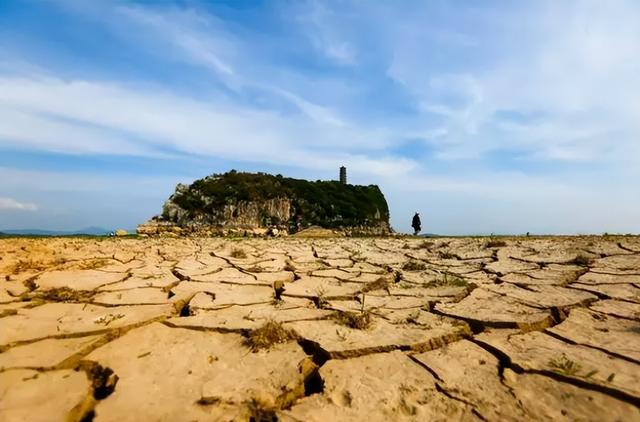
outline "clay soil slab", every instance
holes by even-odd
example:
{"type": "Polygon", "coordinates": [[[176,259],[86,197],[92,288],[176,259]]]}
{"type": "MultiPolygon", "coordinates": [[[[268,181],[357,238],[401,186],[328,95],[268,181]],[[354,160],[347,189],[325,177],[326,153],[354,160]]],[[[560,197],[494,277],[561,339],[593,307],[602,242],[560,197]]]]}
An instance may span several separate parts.
{"type": "Polygon", "coordinates": [[[471,334],[466,324],[458,325],[429,314],[429,318],[424,321],[429,324],[430,330],[416,325],[394,325],[379,317],[372,317],[373,321],[370,327],[365,329],[355,329],[340,324],[333,320],[303,321],[287,323],[286,326],[296,331],[302,338],[317,343],[334,358],[346,358],[360,356],[368,353],[389,351],[397,349],[430,350],[460,339],[471,334]]]}
{"type": "Polygon", "coordinates": [[[281,414],[280,420],[287,421],[377,421],[385,422],[392,421],[463,420],[468,421],[479,420],[471,411],[471,407],[447,397],[436,390],[435,381],[431,374],[412,361],[401,352],[393,352],[369,355],[343,361],[330,360],[320,370],[320,375],[324,381],[324,392],[300,400],[289,410],[281,414]]]}
{"type": "Polygon", "coordinates": [[[276,272],[261,272],[255,274],[259,283],[262,283],[271,285],[277,281],[282,281],[286,283],[293,282],[295,277],[294,273],[289,271],[278,271],[276,272]]]}
{"type": "Polygon", "coordinates": [[[490,271],[502,274],[506,274],[514,272],[524,272],[538,269],[539,267],[537,264],[519,261],[514,259],[504,258],[486,265],[485,268],[490,271]]]}
{"type": "Polygon", "coordinates": [[[338,279],[348,279],[352,278],[356,276],[354,273],[344,270],[336,268],[331,268],[329,269],[324,269],[313,271],[310,275],[317,277],[332,277],[338,279]]]}
{"type": "Polygon", "coordinates": [[[517,374],[507,369],[505,373],[505,383],[511,390],[518,401],[534,415],[530,420],[559,421],[569,422],[578,421],[618,422],[640,420],[640,412],[638,407],[605,394],[557,381],[546,376],[534,374],[517,374]]]}
{"type": "Polygon", "coordinates": [[[302,395],[304,391],[304,381],[299,364],[308,357],[295,342],[282,344],[270,350],[253,353],[243,345],[243,337],[236,334],[224,334],[166,327],[158,322],[129,332],[124,336],[92,352],[88,358],[111,368],[120,379],[113,394],[98,403],[95,421],[136,421],[142,414],[146,420],[249,420],[247,405],[254,400],[273,405],[283,396],[295,392],[302,395]]]}
{"type": "Polygon", "coordinates": [[[214,283],[186,282],[182,282],[171,291],[179,298],[186,297],[199,292],[207,292],[213,294],[207,298],[203,295],[198,295],[201,299],[197,301],[197,307],[205,309],[213,309],[235,305],[247,305],[271,302],[274,298],[274,289],[269,286],[246,285],[214,283]]]}
{"type": "Polygon", "coordinates": [[[313,297],[323,296],[327,298],[353,295],[362,289],[362,285],[355,283],[349,283],[341,282],[334,278],[304,276],[300,279],[286,285],[284,296],[313,297]]]}
{"type": "Polygon", "coordinates": [[[602,300],[588,307],[591,309],[598,312],[617,317],[638,320],[640,323],[640,304],[616,300],[602,300]]]}
{"type": "Polygon", "coordinates": [[[235,305],[215,310],[204,310],[198,307],[195,298],[190,303],[190,308],[195,315],[184,317],[177,317],[169,319],[169,323],[176,326],[226,330],[242,330],[258,328],[270,320],[278,322],[289,322],[303,320],[312,320],[326,317],[332,313],[331,311],[318,309],[310,306],[306,307],[298,305],[284,303],[276,306],[269,304],[242,306],[235,305]]]}
{"type": "Polygon", "coordinates": [[[24,367],[22,368],[28,368],[53,367],[77,353],[88,349],[101,339],[101,336],[88,336],[84,337],[63,339],[47,339],[21,346],[14,347],[0,354],[0,369],[24,367]]]}
{"type": "Polygon", "coordinates": [[[224,282],[242,284],[256,284],[257,282],[255,277],[250,274],[242,272],[235,268],[223,268],[222,270],[218,270],[204,274],[192,276],[191,279],[195,281],[215,283],[218,282],[224,282]]]}
{"type": "Polygon", "coordinates": [[[631,301],[638,303],[640,303],[640,289],[631,284],[610,284],[590,285],[586,285],[579,283],[572,283],[571,286],[593,292],[601,293],[614,299],[619,299],[631,301]]]}
{"type": "Polygon", "coordinates": [[[170,272],[163,275],[157,274],[158,275],[138,276],[130,277],[122,281],[103,286],[97,289],[99,291],[107,291],[122,290],[147,287],[165,287],[177,282],[179,280],[170,272]]]}
{"type": "Polygon", "coordinates": [[[436,373],[442,381],[442,386],[456,396],[474,404],[477,410],[486,420],[517,421],[535,419],[535,413],[523,407],[519,401],[515,399],[508,389],[502,383],[498,374],[499,362],[493,355],[470,341],[464,340],[451,344],[446,347],[412,356],[436,373]]]}
{"type": "Polygon", "coordinates": [[[168,294],[159,288],[148,287],[139,288],[126,290],[105,292],[99,294],[93,297],[92,302],[99,304],[112,305],[155,304],[160,304],[169,303],[168,294]]]}
{"type": "Polygon", "coordinates": [[[595,301],[599,298],[596,296],[587,292],[555,286],[545,285],[531,286],[527,289],[504,283],[499,285],[487,286],[486,289],[496,293],[510,297],[530,306],[544,308],[574,306],[578,305],[583,306],[595,301]]]}
{"type": "Polygon", "coordinates": [[[625,275],[640,275],[640,254],[633,255],[624,255],[605,257],[594,261],[591,269],[597,272],[605,272],[625,275]]]}
{"type": "Polygon", "coordinates": [[[587,272],[578,278],[578,282],[582,284],[596,285],[605,284],[621,284],[640,283],[640,275],[626,275],[606,274],[594,272],[587,272]]]}
{"type": "Polygon", "coordinates": [[[64,370],[41,373],[30,370],[13,370],[0,373],[0,415],[3,422],[11,422],[34,421],[40,422],[51,421],[64,421],[71,410],[84,399],[89,392],[89,381],[84,373],[71,370],[64,370]]]}
{"type": "Polygon", "coordinates": [[[501,328],[543,328],[551,324],[551,317],[549,312],[530,307],[506,296],[501,296],[478,287],[459,303],[441,304],[436,304],[436,310],[444,314],[469,320],[479,323],[485,326],[501,328]]]}
{"type": "Polygon", "coordinates": [[[640,323],[595,313],[584,309],[573,309],[566,320],[548,330],[574,342],[600,348],[634,360],[640,363],[640,323]]]}
{"type": "Polygon", "coordinates": [[[540,332],[531,332],[523,334],[501,337],[493,335],[478,335],[478,339],[487,343],[509,356],[513,364],[527,371],[536,371],[556,373],[564,377],[574,378],[579,381],[608,389],[613,389],[622,391],[640,400],[640,373],[638,365],[609,355],[601,351],[591,348],[567,343],[540,332]],[[611,380],[607,379],[614,374],[611,380]]]}
{"type": "Polygon", "coordinates": [[[51,303],[29,309],[20,309],[16,315],[9,316],[1,319],[2,329],[0,333],[0,345],[21,341],[40,339],[52,336],[61,336],[70,334],[95,333],[143,322],[164,315],[168,315],[174,310],[171,305],[132,306],[104,307],[87,304],[59,303],[51,303]]]}
{"type": "Polygon", "coordinates": [[[571,282],[576,280],[580,273],[584,271],[584,268],[571,265],[550,264],[550,265],[542,269],[506,274],[501,278],[505,281],[530,285],[556,285],[563,286],[571,282]]]}
{"type": "Polygon", "coordinates": [[[95,270],[72,270],[68,271],[54,271],[43,273],[34,282],[39,286],[39,290],[46,290],[54,288],[68,287],[77,290],[93,290],[101,286],[119,281],[125,278],[126,273],[112,273],[95,270]]]}

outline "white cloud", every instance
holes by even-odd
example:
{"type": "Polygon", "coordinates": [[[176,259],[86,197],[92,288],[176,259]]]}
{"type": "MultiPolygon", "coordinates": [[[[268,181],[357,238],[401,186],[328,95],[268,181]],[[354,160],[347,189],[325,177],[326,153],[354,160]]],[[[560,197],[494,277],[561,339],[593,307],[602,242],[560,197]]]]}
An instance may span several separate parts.
{"type": "Polygon", "coordinates": [[[314,48],[332,62],[338,65],[345,66],[353,66],[357,64],[358,59],[355,47],[341,33],[345,28],[341,25],[337,18],[341,16],[329,7],[329,6],[317,1],[304,2],[297,11],[297,20],[303,29],[301,33],[309,39],[314,48]]]}
{"type": "MultiPolygon", "coordinates": [[[[424,114],[435,113],[446,126],[449,135],[441,138],[436,146],[442,158],[472,158],[489,151],[516,149],[543,160],[605,162],[628,161],[640,140],[640,80],[637,76],[640,66],[640,8],[637,2],[606,2],[579,1],[575,2],[537,2],[521,8],[506,7],[498,11],[489,9],[457,10],[461,22],[467,22],[472,15],[470,31],[475,30],[477,47],[453,50],[448,55],[450,66],[434,66],[434,40],[421,46],[408,37],[404,22],[388,43],[398,47],[389,68],[389,75],[398,81],[416,97],[424,114]],[[515,125],[500,116],[502,111],[526,114],[541,113],[542,117],[532,121],[524,120],[515,125]],[[462,56],[467,56],[461,74],[456,63],[462,56]]],[[[416,38],[416,31],[409,31],[409,36],[416,38]]],[[[636,154],[636,165],[640,159],[636,154]]]]}
{"type": "MultiPolygon", "coordinates": [[[[235,72],[231,60],[238,43],[227,33],[221,30],[222,23],[212,16],[200,14],[192,10],[171,9],[160,12],[148,7],[147,8],[132,6],[118,6],[111,17],[127,19],[138,26],[142,25],[146,30],[150,30],[165,39],[170,41],[169,47],[173,49],[174,53],[194,62],[207,67],[220,74],[220,76],[233,78],[235,72]]],[[[162,53],[167,54],[166,48],[162,53]]]]}
{"type": "Polygon", "coordinates": [[[6,197],[0,197],[0,211],[34,211],[38,208],[35,204],[31,203],[23,203],[16,200],[12,198],[6,197]]]}
{"type": "Polygon", "coordinates": [[[299,98],[293,99],[313,117],[292,119],[275,112],[236,106],[220,99],[200,100],[158,90],[146,90],[109,83],[86,81],[65,81],[50,77],[0,77],[0,145],[39,150],[80,154],[153,155],[166,155],[172,152],[213,156],[229,160],[258,162],[307,168],[324,169],[334,168],[340,163],[358,166],[365,173],[378,173],[392,170],[394,163],[408,169],[414,166],[411,160],[399,159],[380,153],[380,148],[393,140],[392,133],[348,124],[323,109],[315,107],[299,98]],[[367,151],[376,151],[376,158],[368,156],[367,151]]]}

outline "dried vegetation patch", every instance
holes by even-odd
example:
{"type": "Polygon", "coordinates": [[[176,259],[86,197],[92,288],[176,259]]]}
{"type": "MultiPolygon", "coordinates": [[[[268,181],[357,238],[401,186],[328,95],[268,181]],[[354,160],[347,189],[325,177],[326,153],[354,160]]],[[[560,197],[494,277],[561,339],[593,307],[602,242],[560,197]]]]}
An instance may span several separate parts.
{"type": "Polygon", "coordinates": [[[403,265],[402,269],[406,271],[422,271],[426,269],[426,265],[422,262],[413,260],[407,262],[403,265]]]}
{"type": "Polygon", "coordinates": [[[94,295],[94,291],[82,290],[75,290],[68,287],[60,287],[36,292],[35,298],[55,302],[82,302],[88,300],[94,295]]]}
{"type": "Polygon", "coordinates": [[[230,255],[233,258],[239,259],[243,259],[247,258],[247,256],[246,252],[242,249],[238,248],[235,248],[231,250],[230,255]]]}
{"type": "Polygon", "coordinates": [[[244,343],[248,347],[254,352],[263,349],[268,349],[275,345],[285,343],[291,341],[296,340],[298,336],[294,331],[286,328],[281,323],[274,321],[268,321],[261,327],[250,332],[244,343]]]}
{"type": "Polygon", "coordinates": [[[372,323],[372,319],[370,311],[355,312],[341,311],[337,311],[331,316],[335,321],[344,326],[354,329],[364,330],[370,327],[372,323]]]}

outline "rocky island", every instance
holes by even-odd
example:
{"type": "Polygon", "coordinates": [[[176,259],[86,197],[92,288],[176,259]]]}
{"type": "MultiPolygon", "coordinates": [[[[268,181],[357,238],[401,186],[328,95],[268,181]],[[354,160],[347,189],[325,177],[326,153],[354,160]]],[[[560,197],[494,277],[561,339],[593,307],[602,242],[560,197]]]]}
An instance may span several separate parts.
{"type": "Polygon", "coordinates": [[[385,235],[391,233],[388,205],[382,192],[377,185],[360,186],[346,183],[346,172],[339,181],[310,181],[262,173],[246,173],[233,170],[223,174],[214,174],[198,180],[189,185],[178,184],[175,191],[165,203],[161,215],[156,216],[146,223],[137,227],[138,234],[149,235],[185,234],[206,236],[217,235],[258,235],[295,233],[313,226],[334,230],[344,235],[385,235]]]}

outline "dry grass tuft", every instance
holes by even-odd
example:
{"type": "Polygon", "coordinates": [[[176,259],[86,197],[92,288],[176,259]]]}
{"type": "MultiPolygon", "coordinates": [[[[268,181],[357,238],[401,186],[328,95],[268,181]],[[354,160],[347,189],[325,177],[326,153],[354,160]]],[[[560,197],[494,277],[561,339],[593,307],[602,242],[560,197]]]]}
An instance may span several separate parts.
{"type": "Polygon", "coordinates": [[[422,262],[413,260],[407,262],[403,265],[402,269],[408,271],[422,271],[426,269],[427,268],[425,264],[422,262]]]}
{"type": "Polygon", "coordinates": [[[362,330],[366,329],[370,327],[372,322],[371,313],[368,311],[363,311],[359,313],[354,312],[342,311],[336,311],[331,317],[340,324],[353,329],[357,329],[362,330]]]}
{"type": "Polygon", "coordinates": [[[98,269],[108,265],[108,260],[104,259],[94,259],[96,260],[91,260],[83,262],[77,267],[82,270],[87,270],[98,269]]]}
{"type": "Polygon", "coordinates": [[[582,369],[581,365],[578,363],[569,359],[564,353],[560,357],[556,358],[550,360],[548,364],[551,367],[555,370],[569,376],[577,375],[582,369]]]}
{"type": "Polygon", "coordinates": [[[389,281],[386,277],[381,277],[376,280],[372,282],[367,283],[360,292],[362,293],[366,293],[371,291],[380,290],[388,290],[389,286],[389,281]]]}
{"type": "Polygon", "coordinates": [[[578,255],[570,262],[572,263],[579,266],[587,267],[591,265],[593,260],[589,257],[582,255],[578,255]]]}
{"type": "Polygon", "coordinates": [[[468,286],[468,282],[463,278],[454,274],[444,273],[442,277],[432,281],[428,283],[427,282],[428,286],[439,287],[453,286],[454,287],[464,287],[468,286]]]}
{"type": "Polygon", "coordinates": [[[245,270],[252,273],[260,273],[264,272],[264,269],[261,267],[257,265],[254,265],[250,267],[245,270]]]}
{"type": "Polygon", "coordinates": [[[448,251],[439,251],[438,254],[439,258],[444,259],[456,259],[456,256],[452,253],[448,251]]]}
{"type": "Polygon", "coordinates": [[[7,271],[12,274],[18,274],[29,271],[37,271],[35,272],[43,271],[49,268],[54,267],[65,263],[67,262],[64,258],[60,258],[50,262],[39,261],[31,259],[27,260],[20,260],[7,268],[7,271]]]}
{"type": "Polygon", "coordinates": [[[36,292],[35,298],[55,302],[81,302],[86,301],[94,295],[94,291],[82,290],[75,290],[68,287],[60,287],[36,292]]]}
{"type": "Polygon", "coordinates": [[[247,256],[246,252],[242,249],[239,248],[235,248],[231,250],[230,256],[233,258],[239,259],[243,259],[247,258],[247,256]]]}
{"type": "Polygon", "coordinates": [[[268,349],[277,344],[284,343],[295,340],[299,337],[293,330],[287,329],[280,323],[272,320],[270,320],[261,327],[251,331],[244,344],[253,351],[264,349],[268,349]]]}

